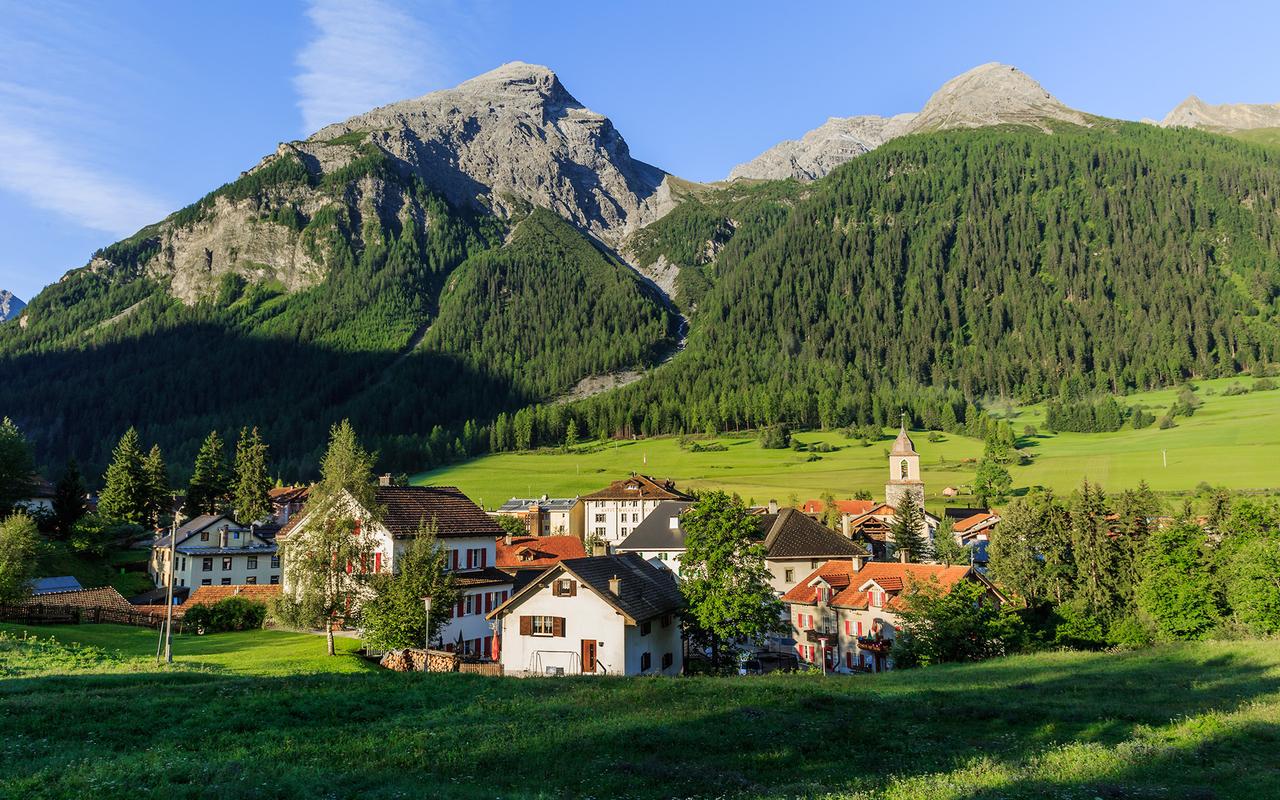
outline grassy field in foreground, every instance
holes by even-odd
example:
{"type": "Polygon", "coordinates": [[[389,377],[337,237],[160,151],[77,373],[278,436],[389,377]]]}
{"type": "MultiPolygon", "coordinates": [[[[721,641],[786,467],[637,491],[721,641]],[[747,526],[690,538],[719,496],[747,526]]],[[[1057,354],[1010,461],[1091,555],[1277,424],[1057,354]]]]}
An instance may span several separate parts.
{"type": "Polygon", "coordinates": [[[35,800],[73,798],[459,797],[463,798],[640,797],[1021,798],[1256,798],[1280,796],[1280,645],[1274,642],[1203,643],[1116,654],[1049,653],[854,679],[787,674],[741,679],[685,678],[505,679],[466,675],[402,674],[366,669],[352,656],[320,657],[321,638],[266,632],[181,639],[177,669],[156,668],[149,639],[133,630],[106,626],[24,628],[43,637],[34,645],[14,639],[22,626],[0,625],[0,709],[7,737],[0,753],[0,796],[35,800]],[[117,657],[51,643],[49,637],[124,651],[117,657]]]}
{"type": "MultiPolygon", "coordinates": [[[[414,476],[414,482],[456,486],[489,509],[514,496],[570,496],[587,493],[633,471],[673,478],[686,487],[725,489],[762,504],[772,498],[786,504],[793,496],[801,502],[829,491],[841,498],[863,489],[881,498],[888,473],[886,454],[891,436],[865,447],[835,431],[796,434],[805,443],[828,442],[839,449],[808,462],[809,453],[761,449],[756,438],[721,437],[726,452],[688,452],[670,437],[580,447],[572,453],[555,450],[491,455],[414,476]]],[[[1145,480],[1159,492],[1189,491],[1202,481],[1237,489],[1280,489],[1280,390],[1224,397],[1222,393],[1234,381],[1250,386],[1250,377],[1197,382],[1204,406],[1191,417],[1178,418],[1175,429],[1125,429],[1112,433],[1045,433],[1043,406],[990,408],[995,414],[1008,416],[1019,436],[1028,424],[1042,432],[1021,445],[1034,455],[1031,465],[1011,467],[1015,487],[1042,486],[1069,493],[1086,477],[1111,490],[1125,489],[1145,480]]],[[[931,508],[942,505],[941,490],[948,485],[964,486],[972,477],[975,464],[963,462],[981,455],[981,441],[948,434],[939,442],[930,442],[923,431],[912,434],[920,456],[931,508]]],[[[1122,397],[1124,405],[1147,404],[1159,415],[1172,404],[1178,391],[1171,389],[1122,397]]]]}

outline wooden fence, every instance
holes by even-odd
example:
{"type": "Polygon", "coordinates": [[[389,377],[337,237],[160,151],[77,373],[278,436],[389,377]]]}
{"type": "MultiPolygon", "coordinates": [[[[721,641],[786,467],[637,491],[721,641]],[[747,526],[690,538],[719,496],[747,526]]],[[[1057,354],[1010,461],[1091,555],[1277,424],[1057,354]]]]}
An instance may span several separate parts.
{"type": "MultiPolygon", "coordinates": [[[[38,603],[29,603],[19,606],[0,606],[0,621],[15,622],[31,625],[101,623],[130,625],[157,628],[164,624],[165,614],[153,611],[139,612],[107,607],[87,607],[38,603]]],[[[175,632],[183,633],[183,622],[175,615],[175,632]]]]}

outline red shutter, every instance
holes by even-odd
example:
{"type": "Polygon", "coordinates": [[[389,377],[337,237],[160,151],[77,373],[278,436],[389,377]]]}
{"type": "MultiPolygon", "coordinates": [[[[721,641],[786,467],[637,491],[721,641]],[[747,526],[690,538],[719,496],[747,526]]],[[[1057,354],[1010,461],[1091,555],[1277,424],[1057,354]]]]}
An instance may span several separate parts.
{"type": "Polygon", "coordinates": [[[381,572],[382,556],[381,550],[380,551],[375,552],[375,565],[374,570],[379,573],[381,572]]]}
{"type": "Polygon", "coordinates": [[[849,669],[853,667],[853,655],[852,651],[846,651],[846,665],[849,669]]]}
{"type": "Polygon", "coordinates": [[[482,569],[487,567],[487,548],[480,550],[480,566],[482,569]]]}
{"type": "Polygon", "coordinates": [[[519,619],[519,633],[523,636],[528,636],[532,634],[532,616],[521,616],[519,619]]]}
{"type": "Polygon", "coordinates": [[[453,571],[459,571],[459,551],[456,549],[452,549],[452,567],[453,571]]]}
{"type": "Polygon", "coordinates": [[[492,608],[493,593],[484,593],[485,601],[484,605],[485,613],[491,612],[492,608]]]}
{"type": "Polygon", "coordinates": [[[863,636],[863,626],[861,621],[857,621],[857,636],[863,636]]]}
{"type": "Polygon", "coordinates": [[[848,620],[845,620],[845,635],[852,635],[852,621],[848,620]]]}

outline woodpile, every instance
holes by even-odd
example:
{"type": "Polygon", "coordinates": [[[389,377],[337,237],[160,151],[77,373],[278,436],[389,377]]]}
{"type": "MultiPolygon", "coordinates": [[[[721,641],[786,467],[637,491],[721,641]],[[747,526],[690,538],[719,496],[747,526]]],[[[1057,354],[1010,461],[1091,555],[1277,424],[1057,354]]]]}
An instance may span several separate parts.
{"type": "Polygon", "coordinates": [[[382,657],[379,662],[382,667],[400,672],[409,671],[451,672],[458,671],[459,659],[457,654],[444,651],[407,648],[387,651],[382,657]]]}

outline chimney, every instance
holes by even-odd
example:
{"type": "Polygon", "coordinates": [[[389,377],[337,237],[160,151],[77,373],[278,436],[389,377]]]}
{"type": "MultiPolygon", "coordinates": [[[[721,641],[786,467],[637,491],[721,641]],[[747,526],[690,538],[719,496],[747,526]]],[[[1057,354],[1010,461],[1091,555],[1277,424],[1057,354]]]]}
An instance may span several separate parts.
{"type": "Polygon", "coordinates": [[[609,580],[609,591],[616,596],[620,596],[621,580],[616,574],[609,580]]]}
{"type": "Polygon", "coordinates": [[[771,499],[768,503],[768,512],[771,514],[777,514],[779,510],[779,503],[775,500],[771,499]]]}
{"type": "Polygon", "coordinates": [[[679,528],[679,517],[676,515],[674,515],[669,518],[669,529],[675,530],[679,528]]]}
{"type": "Polygon", "coordinates": [[[223,527],[220,531],[219,540],[220,544],[219,545],[220,548],[227,548],[227,528],[223,527]]]}
{"type": "Polygon", "coordinates": [[[504,544],[507,546],[511,546],[513,542],[513,538],[511,533],[507,532],[504,537],[504,544]]]}
{"type": "Polygon", "coordinates": [[[602,541],[597,541],[593,544],[592,551],[592,556],[603,556],[608,555],[608,545],[602,541]]]}
{"type": "Polygon", "coordinates": [[[388,487],[392,486],[392,477],[390,473],[385,473],[379,477],[378,482],[379,487],[388,487]]]}

